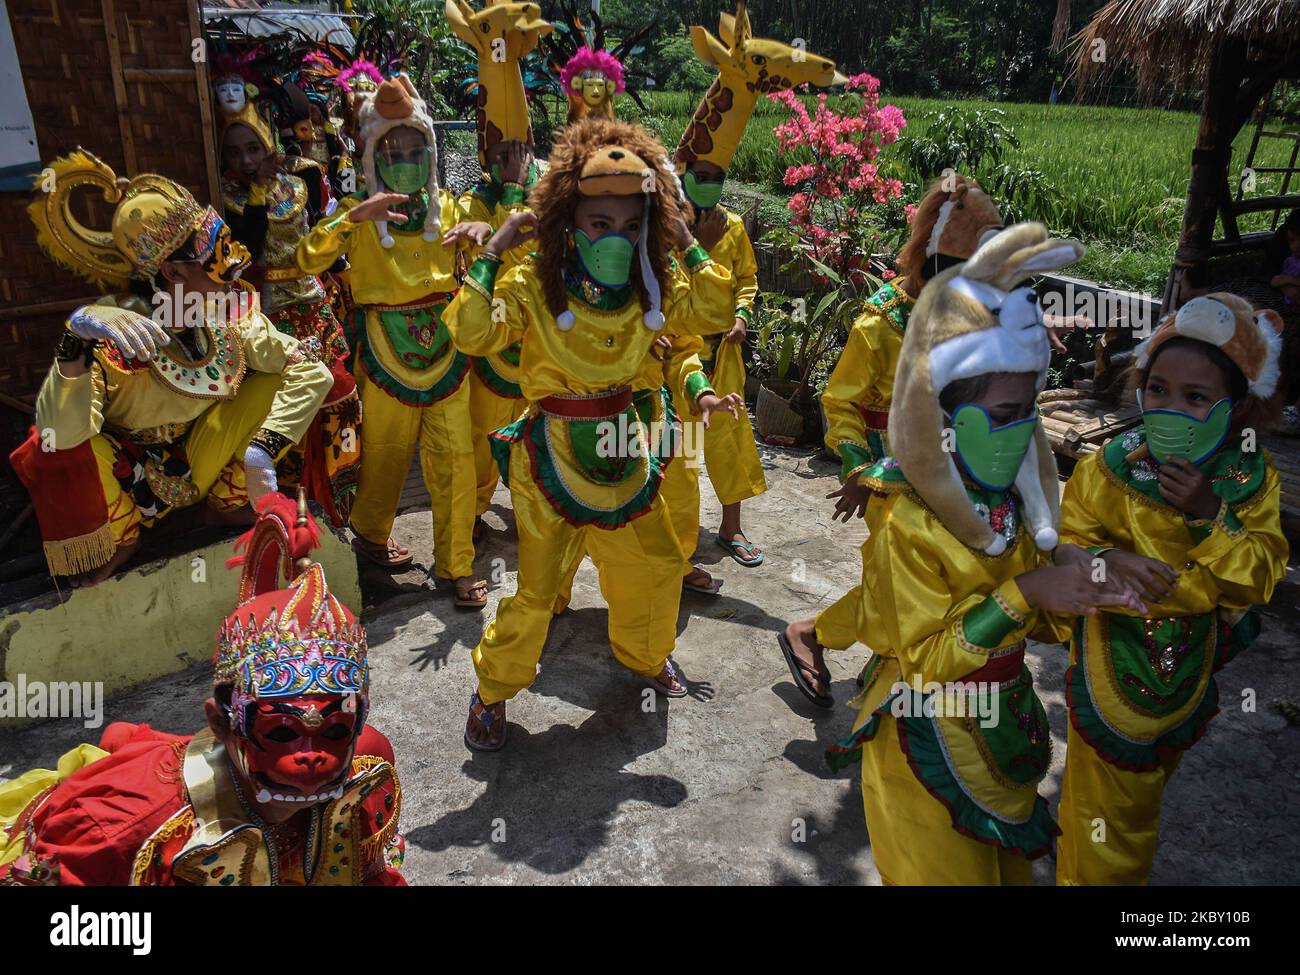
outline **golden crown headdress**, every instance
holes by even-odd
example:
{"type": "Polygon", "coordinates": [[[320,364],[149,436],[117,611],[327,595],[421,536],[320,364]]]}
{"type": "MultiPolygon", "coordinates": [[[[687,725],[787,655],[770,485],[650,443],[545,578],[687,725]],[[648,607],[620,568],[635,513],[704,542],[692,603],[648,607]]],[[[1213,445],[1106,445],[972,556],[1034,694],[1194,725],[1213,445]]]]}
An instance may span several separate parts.
{"type": "Polygon", "coordinates": [[[81,148],[51,163],[36,181],[37,196],[27,209],[36,228],[38,244],[55,262],[102,287],[123,288],[131,276],[147,280],[208,219],[212,208],[201,206],[184,187],[158,174],[143,174],[131,179],[119,178],[106,163],[81,148]],[[98,189],[107,203],[116,204],[108,232],[85,227],[71,212],[72,192],[84,186],[98,189]],[[52,189],[44,189],[52,175],[52,189]]]}

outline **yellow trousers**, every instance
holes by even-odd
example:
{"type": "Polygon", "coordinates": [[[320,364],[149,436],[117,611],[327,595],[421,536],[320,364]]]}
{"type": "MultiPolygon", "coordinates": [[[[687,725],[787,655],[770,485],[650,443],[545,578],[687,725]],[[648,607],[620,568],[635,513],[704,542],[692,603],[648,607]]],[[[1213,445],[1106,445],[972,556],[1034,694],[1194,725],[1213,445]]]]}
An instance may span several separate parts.
{"type": "Polygon", "coordinates": [[[1032,881],[1032,863],[1024,857],[962,835],[954,829],[947,809],[925,789],[912,771],[899,744],[896,719],[886,717],[876,737],[862,745],[862,793],[871,850],[882,882],[888,885],[930,885],[959,886],[992,885],[1029,885],[1032,881]]]}
{"type": "Polygon", "coordinates": [[[1057,845],[1057,883],[1061,885],[1145,885],[1156,854],[1162,794],[1183,753],[1162,756],[1161,768],[1146,772],[1126,771],[1106,761],[1077,734],[1072,722],[1068,731],[1066,762],[1058,820],[1062,832],[1057,845]]]}
{"type": "Polygon", "coordinates": [[[650,511],[616,530],[573,526],[557,513],[535,484],[524,440],[513,445],[510,461],[510,489],[518,536],[518,573],[516,594],[501,600],[494,620],[489,623],[472,655],[484,704],[510,699],[533,682],[564,575],[587,551],[598,569],[601,591],[608,605],[608,633],[615,659],[642,676],[658,676],[674,647],[681,590],[682,555],[661,498],[657,498],[650,511]]]}
{"type": "MultiPolygon", "coordinates": [[[[248,373],[234,398],[218,402],[193,422],[185,439],[185,454],[190,466],[190,480],[211,508],[220,511],[236,510],[248,504],[242,455],[265,420],[283,379],[278,374],[248,373]]],[[[133,544],[138,538],[142,517],[130,495],[123,491],[113,472],[117,454],[112,444],[101,435],[94,435],[90,441],[96,460],[110,518],[115,545],[133,544]]]]}
{"type": "Polygon", "coordinates": [[[482,515],[489,506],[499,480],[499,468],[491,452],[488,436],[491,432],[509,424],[519,417],[527,408],[526,400],[504,397],[492,390],[472,368],[466,380],[469,390],[476,483],[476,515],[482,515]]]}
{"type": "Polygon", "coordinates": [[[860,623],[863,598],[863,586],[859,584],[848,591],[828,608],[817,615],[815,622],[816,638],[824,647],[834,650],[845,650],[857,642],[864,642],[860,623]]]}
{"type": "Polygon", "coordinates": [[[361,466],[357,492],[351,514],[351,528],[367,541],[381,545],[390,537],[402,491],[415,452],[418,446],[423,479],[430,497],[433,524],[435,577],[451,580],[473,575],[474,548],[472,539],[475,497],[474,451],[471,440],[469,388],[464,382],[454,394],[424,408],[405,405],[376,385],[360,372],[357,376],[364,418],[361,428],[361,466]]]}
{"type": "MultiPolygon", "coordinates": [[[[748,414],[742,408],[740,417],[736,418],[727,412],[717,412],[711,417],[709,429],[704,433],[704,454],[710,480],[721,504],[728,505],[741,502],[765,492],[767,487],[755,442],[755,437],[748,414]]],[[[744,397],[745,373],[741,344],[721,340],[710,383],[719,397],[735,392],[744,397]]]]}

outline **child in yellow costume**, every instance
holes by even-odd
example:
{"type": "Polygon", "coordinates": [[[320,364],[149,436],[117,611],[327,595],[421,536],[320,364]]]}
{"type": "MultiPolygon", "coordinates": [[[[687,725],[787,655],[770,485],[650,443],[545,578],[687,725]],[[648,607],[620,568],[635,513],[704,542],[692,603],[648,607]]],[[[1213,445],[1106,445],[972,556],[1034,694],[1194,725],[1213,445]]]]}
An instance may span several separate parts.
{"type": "Polygon", "coordinates": [[[32,495],[51,572],[89,585],[103,580],[138,548],[140,527],[150,527],[172,510],[205,500],[218,513],[234,515],[277,487],[275,464],[306,433],[333,382],[318,348],[278,333],[259,309],[255,294],[236,283],[249,258],[213,209],[199,205],[186,189],[163,177],[147,173],[125,181],[94,155],[79,151],[51,163],[56,189],[40,193],[29,209],[40,245],[55,261],[99,285],[120,289],[133,282],[139,293],[109,295],[72,313],[56,348],[55,361],[39,393],[33,434],[10,458],[32,495]],[[83,225],[69,209],[76,189],[98,189],[115,207],[110,231],[95,231],[83,225]]]}
{"type": "MultiPolygon", "coordinates": [[[[454,32],[478,53],[478,109],[476,113],[478,156],[483,177],[478,184],[460,196],[460,205],[468,221],[485,224],[495,233],[511,213],[525,208],[528,192],[535,186],[540,170],[533,157],[533,136],[519,61],[537,48],[540,39],[553,29],[540,15],[535,3],[490,3],[476,13],[464,0],[447,0],[446,13],[454,32]]],[[[475,541],[482,530],[481,515],[488,509],[499,479],[499,470],[490,448],[488,435],[516,420],[525,407],[519,383],[519,346],[471,358],[468,380],[476,481],[475,541]]],[[[527,256],[525,248],[503,254],[503,269],[508,269],[527,256]]]]}
{"type": "Polygon", "coordinates": [[[538,213],[513,214],[487,244],[445,317],[458,347],[476,356],[521,342],[521,380],[529,412],[493,438],[510,489],[519,539],[518,589],[503,601],[473,655],[480,686],[472,698],[465,739],[472,748],[495,750],[505,745],[505,701],[533,682],[563,574],[585,546],[598,568],[609,609],[610,640],[616,657],[661,693],[680,697],[687,692],[672,663],[683,558],[659,495],[663,464],[648,447],[645,420],[633,403],[633,385],[658,331],[669,321],[679,332],[705,328],[730,301],[730,279],[691,238],[669,173],[656,165],[664,150],[638,126],[592,118],[566,128],[532,199],[538,213]],[[535,236],[539,249],[534,258],[501,275],[501,255],[535,236]],[[670,259],[673,247],[684,253],[684,269],[670,259]]]}
{"type": "MultiPolygon", "coordinates": [[[[742,347],[758,291],[756,255],[740,216],[720,206],[724,180],[760,93],[769,93],[808,84],[825,86],[844,82],[832,61],[778,41],[754,37],[745,2],[741,1],[734,16],[721,14],[719,39],[698,25],[690,29],[695,50],[704,63],[720,71],[683,134],[674,156],[683,189],[696,215],[695,232],[713,260],[730,271],[733,282],[731,327],[710,338],[702,355],[705,370],[720,396],[744,396],[745,374],[742,347]]],[[[766,491],[766,484],[748,416],[742,409],[734,416],[718,415],[704,434],[704,453],[710,480],[724,511],[715,541],[739,564],[751,568],[763,564],[763,551],[747,539],[741,524],[741,503],[766,491]]]]}
{"type": "MultiPolygon", "coordinates": [[[[1031,881],[1030,860],[1049,851],[1057,829],[1037,788],[1050,764],[1050,732],[1024,657],[1027,638],[1055,637],[1046,613],[1084,613],[1099,605],[1128,603],[1132,595],[1094,586],[1085,566],[1051,567],[1047,558],[1057,544],[1057,481],[1055,463],[1036,413],[1036,394],[1045,382],[1051,349],[1033,291],[1023,284],[1035,273],[1057,269],[1083,253],[1076,243],[1049,239],[1041,224],[1022,224],[994,237],[963,266],[941,273],[921,295],[904,340],[889,431],[895,452],[862,475],[881,496],[866,509],[871,536],[863,547],[865,586],[856,622],[839,633],[817,633],[831,647],[862,639],[875,651],[853,734],[827,754],[836,768],[861,758],[864,807],[874,860],[886,884],[996,885],[1031,881]]],[[[784,638],[782,650],[797,681],[805,680],[784,638]]],[[[806,633],[815,621],[796,624],[806,633]]]]}
{"type": "MultiPolygon", "coordinates": [[[[827,423],[826,444],[840,459],[840,489],[828,496],[837,499],[834,518],[848,520],[862,516],[872,489],[858,477],[889,454],[888,426],[894,379],[909,317],[926,282],[944,270],[961,263],[1003,225],[998,209],[974,180],[955,175],[950,183],[938,183],[924,196],[911,223],[911,236],[897,258],[903,277],[887,283],[867,299],[867,310],[858,316],[821,397],[827,423]]],[[[859,640],[862,586],[855,586],[813,620],[800,620],[785,629],[785,640],[790,643],[814,692],[814,702],[823,707],[833,706],[827,690],[826,650],[846,650],[859,640]]]]}
{"type": "Polygon", "coordinates": [[[1195,298],[1167,318],[1140,349],[1135,365],[1144,426],[1114,439],[1078,464],[1062,500],[1062,539],[1088,551],[1073,550],[1084,565],[1103,559],[1105,572],[1136,588],[1146,604],[1135,613],[1110,612],[1079,620],[1074,627],[1067,687],[1070,721],[1060,813],[1063,834],[1058,846],[1057,881],[1066,884],[1145,884],[1156,853],[1162,794],[1183,752],[1202,736],[1219,707],[1214,673],[1252,641],[1260,629],[1259,611],[1287,570],[1288,545],[1280,525],[1280,478],[1268,455],[1254,445],[1255,432],[1269,429],[1270,401],[1278,384],[1282,321],[1274,311],[1256,311],[1239,296],[1221,293],[1195,298]]]}
{"type": "Polygon", "coordinates": [[[350,265],[350,289],[358,320],[357,379],[363,410],[361,472],[351,516],[356,551],[379,566],[396,567],[410,563],[411,554],[392,540],[391,531],[410,461],[417,448],[432,507],[436,578],[454,580],[456,606],[478,609],[486,605],[486,581],[473,578],[474,467],[466,357],[455,348],[441,317],[456,288],[455,246],[474,237],[455,199],[437,185],[436,141],[427,108],[404,74],[381,84],[375,93],[358,93],[357,114],[365,146],[362,159],[368,196],[344,198],[335,214],[320,221],[298,245],[297,258],[302,270],[318,274],[346,254],[350,265]],[[440,241],[442,227],[456,228],[440,241]]]}
{"type": "MultiPolygon", "coordinates": [[[[707,595],[718,595],[724,583],[690,560],[698,542],[700,497],[699,470],[704,461],[703,444],[709,427],[727,412],[734,418],[743,410],[743,401],[736,393],[720,398],[709,383],[699,356],[706,340],[696,335],[661,334],[654,343],[633,384],[633,403],[663,435],[651,440],[651,448],[663,463],[664,475],[660,494],[668,510],[669,521],[684,556],[682,588],[707,595]]],[[[562,613],[570,603],[574,578],[586,551],[581,549],[564,576],[554,613],[562,613]]]]}

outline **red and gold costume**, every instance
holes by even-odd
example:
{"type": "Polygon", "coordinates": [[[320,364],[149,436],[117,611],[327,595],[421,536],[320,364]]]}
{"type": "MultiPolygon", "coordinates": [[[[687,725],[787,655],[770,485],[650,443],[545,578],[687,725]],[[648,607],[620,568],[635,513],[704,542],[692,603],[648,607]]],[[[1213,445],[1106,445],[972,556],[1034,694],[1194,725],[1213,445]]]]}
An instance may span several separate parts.
{"type": "MultiPolygon", "coordinates": [[[[286,488],[302,482],[336,525],[346,525],[355,495],[360,466],[361,408],[355,381],[348,368],[349,347],[321,279],[298,268],[296,246],[330,204],[328,184],[314,171],[301,176],[279,171],[267,184],[255,182],[247,186],[227,174],[221,184],[223,202],[234,237],[249,249],[255,262],[249,276],[262,285],[263,310],[280,332],[319,346],[323,361],[329,366],[335,382],[303,442],[282,463],[281,485],[286,488]]],[[[279,148],[272,131],[251,101],[239,113],[222,115],[222,146],[230,130],[240,126],[255,134],[268,155],[276,155],[279,148]]]]}
{"type": "Polygon", "coordinates": [[[82,746],[64,756],[57,771],[36,770],[0,787],[0,884],[200,886],[401,885],[400,788],[391,747],[384,736],[366,724],[368,673],[364,632],[354,615],[329,593],[322,568],[304,559],[317,537],[309,516],[281,494],[265,500],[257,526],[246,536],[239,607],[221,627],[215,659],[215,698],[225,718],[221,737],[210,727],[189,737],[167,734],[145,725],[111,724],[97,748],[82,746]],[[258,814],[268,801],[301,803],[302,811],[273,824],[258,814]],[[282,575],[298,574],[288,588],[276,589],[282,575]]]}

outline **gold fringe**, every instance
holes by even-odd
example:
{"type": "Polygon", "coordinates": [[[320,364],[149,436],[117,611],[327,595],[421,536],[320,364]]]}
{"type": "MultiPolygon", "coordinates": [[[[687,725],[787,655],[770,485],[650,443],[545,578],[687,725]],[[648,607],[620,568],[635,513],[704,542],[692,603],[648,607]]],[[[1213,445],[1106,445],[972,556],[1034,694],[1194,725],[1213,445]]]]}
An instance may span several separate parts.
{"type": "Polygon", "coordinates": [[[44,542],[44,551],[50,573],[56,576],[69,576],[91,571],[108,563],[116,552],[111,523],[107,522],[91,533],[67,539],[44,542]]]}

